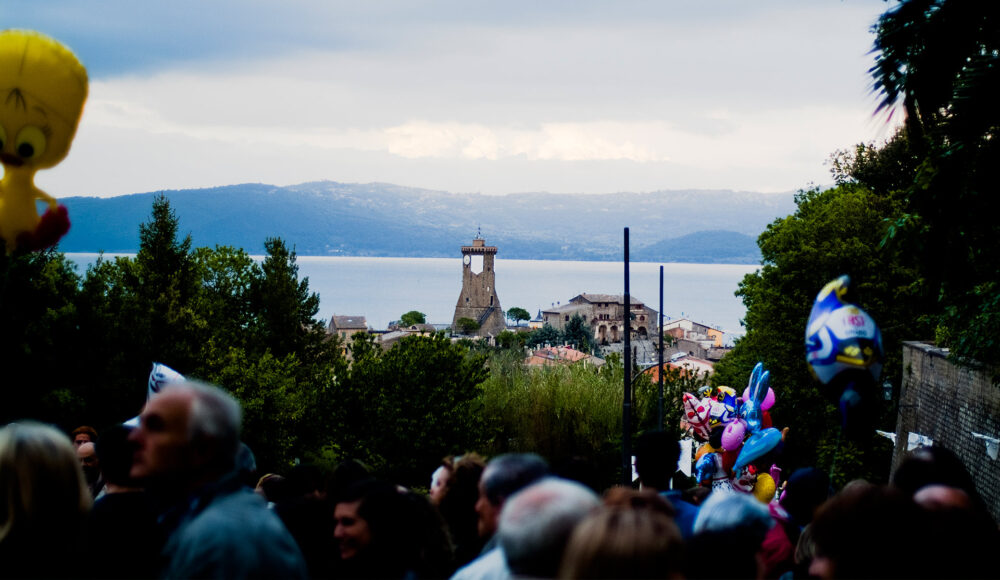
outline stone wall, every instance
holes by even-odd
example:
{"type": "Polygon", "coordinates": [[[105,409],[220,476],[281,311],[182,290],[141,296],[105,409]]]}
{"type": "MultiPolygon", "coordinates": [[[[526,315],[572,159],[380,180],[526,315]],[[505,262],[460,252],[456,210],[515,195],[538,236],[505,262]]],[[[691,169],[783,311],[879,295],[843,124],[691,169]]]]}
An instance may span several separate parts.
{"type": "Polygon", "coordinates": [[[1000,459],[992,459],[987,453],[985,440],[972,436],[973,432],[992,437],[1000,437],[1000,387],[993,386],[985,372],[956,365],[947,360],[947,352],[925,343],[906,342],[903,348],[903,379],[899,399],[900,407],[896,430],[896,446],[891,467],[895,469],[906,453],[909,433],[920,434],[933,440],[934,444],[948,448],[959,456],[975,479],[978,490],[991,509],[994,519],[1000,519],[1000,459]]]}

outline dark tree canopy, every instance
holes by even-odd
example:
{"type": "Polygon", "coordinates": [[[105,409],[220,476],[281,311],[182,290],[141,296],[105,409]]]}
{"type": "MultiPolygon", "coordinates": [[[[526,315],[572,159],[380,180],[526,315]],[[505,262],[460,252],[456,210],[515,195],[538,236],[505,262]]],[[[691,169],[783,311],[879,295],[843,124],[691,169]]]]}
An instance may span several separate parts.
{"type": "MultiPolygon", "coordinates": [[[[918,257],[901,253],[897,247],[881,245],[889,227],[904,209],[903,191],[894,189],[913,164],[905,146],[905,133],[883,147],[860,145],[854,151],[835,154],[834,173],[840,185],[832,189],[803,191],[796,196],[797,210],[793,215],[774,221],[757,240],[763,257],[762,269],[745,277],[737,292],[746,306],[746,334],[736,345],[717,365],[713,383],[734,386],[741,392],[754,365],[761,360],[769,371],[778,402],[772,413],[776,426],[790,426],[793,433],[785,448],[792,467],[818,464],[827,469],[839,455],[838,481],[852,477],[884,478],[884,442],[874,438],[869,446],[847,448],[838,444],[839,421],[834,402],[839,393],[828,392],[813,378],[805,361],[804,335],[807,318],[817,293],[826,283],[843,274],[849,274],[860,304],[881,327],[887,358],[882,377],[898,389],[901,379],[901,341],[926,336],[932,326],[915,313],[926,312],[929,304],[916,275],[918,257]]],[[[895,408],[883,404],[881,430],[894,430],[895,408]]]]}
{"type": "Polygon", "coordinates": [[[566,324],[561,337],[563,342],[573,345],[580,351],[588,352],[595,346],[595,342],[591,328],[585,319],[580,314],[574,314],[566,324]]]}
{"type": "Polygon", "coordinates": [[[559,344],[561,339],[561,333],[549,324],[545,324],[543,327],[535,330],[530,333],[527,339],[527,346],[533,348],[547,344],[554,345],[559,344]]]}
{"type": "Polygon", "coordinates": [[[924,312],[934,317],[938,344],[949,348],[957,360],[974,359],[1000,370],[1000,243],[1000,223],[996,219],[996,185],[1000,176],[1000,145],[996,139],[1000,118],[1000,19],[992,5],[958,0],[904,0],[883,15],[876,25],[875,65],[871,70],[874,90],[881,99],[879,110],[893,114],[901,102],[908,132],[908,145],[918,158],[918,166],[906,186],[905,208],[894,222],[889,241],[904,251],[921,256],[918,274],[926,295],[938,300],[935,309],[924,312]]]}

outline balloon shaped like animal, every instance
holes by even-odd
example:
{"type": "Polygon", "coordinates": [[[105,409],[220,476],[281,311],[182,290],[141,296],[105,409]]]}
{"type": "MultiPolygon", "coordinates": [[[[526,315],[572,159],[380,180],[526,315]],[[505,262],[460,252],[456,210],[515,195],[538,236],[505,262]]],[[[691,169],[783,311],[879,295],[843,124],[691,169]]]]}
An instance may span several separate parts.
{"type": "Polygon", "coordinates": [[[728,386],[719,386],[710,394],[709,399],[710,412],[709,413],[709,424],[710,428],[719,425],[723,425],[727,424],[736,418],[736,391],[728,386]]]}
{"type": "Polygon", "coordinates": [[[58,204],[57,200],[34,185],[34,176],[37,171],[55,166],[67,155],[81,116],[88,91],[88,77],[84,67],[70,50],[55,40],[33,31],[6,30],[0,33],[0,160],[5,171],[0,184],[0,238],[6,242],[6,249],[9,254],[16,249],[31,251],[54,245],[68,230],[69,222],[65,207],[58,204]],[[40,219],[36,207],[37,199],[46,202],[49,208],[40,219]]]}
{"type": "Polygon", "coordinates": [[[695,471],[697,481],[701,484],[709,482],[713,490],[732,490],[728,475],[723,465],[723,460],[720,453],[709,453],[704,455],[697,461],[695,471]]]}
{"type": "Polygon", "coordinates": [[[762,410],[761,406],[769,389],[770,372],[765,370],[759,373],[757,371],[758,368],[763,368],[759,362],[751,376],[751,381],[757,380],[748,384],[749,397],[744,401],[741,414],[746,423],[748,432],[752,434],[760,430],[762,426],[762,410]]]}
{"type": "MultiPolygon", "coordinates": [[[[763,401],[760,406],[763,411],[768,411],[774,404],[776,399],[773,388],[768,388],[767,393],[763,401]]],[[[748,386],[744,391],[742,397],[744,401],[750,399],[750,389],[748,386]]]]}
{"type": "Polygon", "coordinates": [[[710,434],[709,422],[710,406],[690,393],[683,393],[682,398],[682,403],[684,414],[684,418],[696,435],[702,440],[707,440],[710,434]]]}
{"type": "Polygon", "coordinates": [[[739,449],[743,443],[746,432],[747,432],[746,423],[743,419],[736,419],[727,425],[722,435],[721,443],[723,448],[727,451],[733,451],[739,449]]]}
{"type": "Polygon", "coordinates": [[[782,432],[774,428],[769,428],[755,432],[746,440],[734,465],[733,470],[738,471],[766,454],[775,448],[782,440],[782,432]]]}

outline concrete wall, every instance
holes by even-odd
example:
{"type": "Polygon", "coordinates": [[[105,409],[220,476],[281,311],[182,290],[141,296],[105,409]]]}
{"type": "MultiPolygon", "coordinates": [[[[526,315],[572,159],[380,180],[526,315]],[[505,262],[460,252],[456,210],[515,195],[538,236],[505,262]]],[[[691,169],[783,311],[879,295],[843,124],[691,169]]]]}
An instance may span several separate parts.
{"type": "Polygon", "coordinates": [[[947,360],[947,352],[925,343],[906,342],[903,348],[903,380],[900,393],[900,407],[896,430],[897,444],[894,451],[892,469],[897,466],[907,451],[907,438],[911,432],[929,437],[937,445],[946,447],[958,455],[974,478],[979,492],[990,507],[994,518],[1000,520],[1000,459],[992,459],[987,454],[985,441],[973,436],[973,432],[993,437],[1000,437],[1000,387],[992,385],[986,372],[956,365],[947,360]]]}

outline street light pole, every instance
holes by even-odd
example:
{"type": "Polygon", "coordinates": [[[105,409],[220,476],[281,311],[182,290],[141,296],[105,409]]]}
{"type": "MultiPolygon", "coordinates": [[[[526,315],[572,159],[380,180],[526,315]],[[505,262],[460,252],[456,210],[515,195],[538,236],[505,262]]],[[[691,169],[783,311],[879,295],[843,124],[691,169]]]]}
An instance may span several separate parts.
{"type": "Polygon", "coordinates": [[[630,322],[631,313],[630,309],[629,280],[629,229],[627,226],[624,230],[624,358],[624,385],[622,434],[623,448],[623,476],[623,485],[631,486],[631,477],[632,471],[630,430],[631,424],[631,369],[632,363],[631,359],[630,322]]]}
{"type": "Polygon", "coordinates": [[[658,428],[661,432],[664,428],[664,404],[663,357],[664,353],[663,338],[663,316],[664,304],[663,300],[664,290],[664,267],[660,264],[659,271],[659,310],[658,331],[659,335],[658,340],[658,392],[659,396],[658,401],[658,428]]]}

